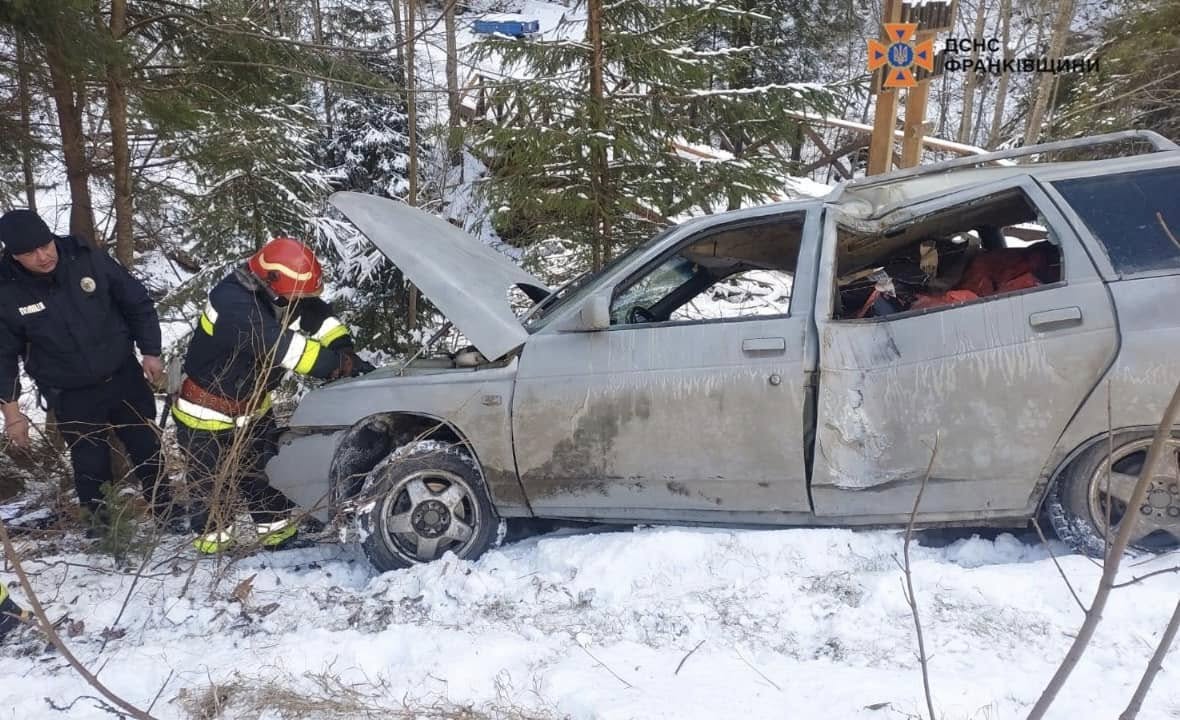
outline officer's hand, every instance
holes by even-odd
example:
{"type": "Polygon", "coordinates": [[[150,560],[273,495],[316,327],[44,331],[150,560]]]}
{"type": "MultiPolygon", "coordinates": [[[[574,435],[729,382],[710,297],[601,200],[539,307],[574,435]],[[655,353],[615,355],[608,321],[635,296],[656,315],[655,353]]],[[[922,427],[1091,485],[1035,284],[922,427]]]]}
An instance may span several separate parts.
{"type": "Polygon", "coordinates": [[[158,356],[143,355],[142,366],[145,377],[151,385],[155,386],[159,384],[164,375],[164,368],[162,362],[158,356]]]}
{"type": "Polygon", "coordinates": [[[27,417],[22,416],[11,422],[5,424],[5,433],[12,444],[18,447],[27,449],[30,445],[29,434],[29,422],[27,417]]]}

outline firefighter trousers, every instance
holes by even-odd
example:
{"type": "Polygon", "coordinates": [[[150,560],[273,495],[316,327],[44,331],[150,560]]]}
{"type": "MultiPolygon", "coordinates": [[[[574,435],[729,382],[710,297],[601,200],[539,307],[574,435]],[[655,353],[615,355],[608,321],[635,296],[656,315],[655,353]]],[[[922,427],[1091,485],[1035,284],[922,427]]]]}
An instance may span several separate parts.
{"type": "Polygon", "coordinates": [[[225,430],[197,430],[178,422],[176,435],[186,463],[186,479],[192,498],[190,506],[192,530],[200,533],[223,529],[230,524],[239,500],[243,501],[256,523],[270,523],[285,518],[294,507],[288,498],[269,484],[264,472],[265,465],[277,452],[277,437],[280,431],[270,411],[243,427],[225,430]],[[211,519],[221,521],[211,524],[211,519]]]}

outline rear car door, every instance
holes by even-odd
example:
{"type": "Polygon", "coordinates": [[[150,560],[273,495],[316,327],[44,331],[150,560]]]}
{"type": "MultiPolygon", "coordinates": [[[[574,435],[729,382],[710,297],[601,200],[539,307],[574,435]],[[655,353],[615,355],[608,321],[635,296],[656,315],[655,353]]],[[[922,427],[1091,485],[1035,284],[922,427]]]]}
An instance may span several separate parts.
{"type": "MultiPolygon", "coordinates": [[[[907,516],[934,454],[920,514],[927,520],[1012,516],[1030,509],[1037,502],[1033,492],[1057,440],[1112,361],[1119,344],[1110,294],[1077,236],[1037,184],[1026,175],[959,192],[906,209],[908,217],[940,232],[956,230],[955,222],[982,222],[989,207],[1035,214],[1034,223],[1016,223],[1011,231],[1039,223],[1059,250],[1061,265],[1056,281],[1019,291],[998,293],[974,301],[862,320],[837,318],[832,294],[815,311],[821,349],[817,436],[812,490],[817,516],[855,516],[859,522],[907,516]]],[[[827,218],[820,285],[834,294],[840,232],[834,217],[827,218]]],[[[886,227],[880,236],[886,238],[908,230],[886,227]]]]}

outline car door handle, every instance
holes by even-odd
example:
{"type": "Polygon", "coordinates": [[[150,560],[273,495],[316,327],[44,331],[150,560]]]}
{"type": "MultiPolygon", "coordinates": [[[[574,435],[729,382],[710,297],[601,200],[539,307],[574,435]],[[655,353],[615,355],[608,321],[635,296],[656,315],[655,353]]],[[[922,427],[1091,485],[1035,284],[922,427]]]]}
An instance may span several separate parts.
{"type": "Polygon", "coordinates": [[[762,338],[752,338],[744,339],[742,343],[742,350],[747,353],[762,352],[785,352],[786,346],[785,338],[779,337],[764,337],[762,338]]]}
{"type": "Polygon", "coordinates": [[[1034,313],[1029,316],[1029,322],[1032,327],[1043,329],[1052,329],[1080,324],[1083,318],[1081,310],[1077,305],[1072,307],[1060,308],[1034,313]]]}

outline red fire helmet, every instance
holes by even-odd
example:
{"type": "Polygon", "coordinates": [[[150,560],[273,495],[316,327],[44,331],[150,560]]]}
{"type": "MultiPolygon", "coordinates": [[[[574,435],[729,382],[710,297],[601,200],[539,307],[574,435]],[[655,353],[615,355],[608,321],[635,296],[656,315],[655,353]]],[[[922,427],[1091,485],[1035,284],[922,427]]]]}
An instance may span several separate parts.
{"type": "Polygon", "coordinates": [[[322,268],[313,251],[301,242],[291,237],[277,237],[270,241],[260,250],[250,257],[248,264],[249,269],[278,296],[288,299],[319,295],[322,291],[322,268]]]}

